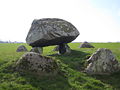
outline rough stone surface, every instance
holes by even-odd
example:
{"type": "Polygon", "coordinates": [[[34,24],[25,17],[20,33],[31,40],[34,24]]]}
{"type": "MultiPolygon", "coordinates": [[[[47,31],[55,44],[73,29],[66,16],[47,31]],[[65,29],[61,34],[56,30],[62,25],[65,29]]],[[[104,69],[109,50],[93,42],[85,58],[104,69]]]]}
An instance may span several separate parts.
{"type": "Polygon", "coordinates": [[[58,51],[58,55],[59,54],[65,53],[67,54],[71,53],[71,49],[70,48],[67,44],[63,44],[62,46],[58,45],[52,50],[54,51],[58,51]],[[63,53],[61,53],[61,52],[62,52],[63,53]]]}
{"type": "MultiPolygon", "coordinates": [[[[59,45],[56,45],[54,49],[52,50],[55,51],[59,51],[59,45]]],[[[69,48],[70,49],[69,45],[66,44],[66,48],[69,48]]]]}
{"type": "Polygon", "coordinates": [[[29,51],[31,52],[35,52],[41,54],[43,53],[43,48],[41,47],[34,47],[29,51]]]}
{"type": "Polygon", "coordinates": [[[26,41],[30,46],[35,47],[41,47],[53,45],[59,45],[64,43],[68,43],[74,40],[79,35],[79,31],[70,23],[64,20],[55,18],[46,18],[44,19],[34,20],[32,24],[30,29],[26,38],[26,41]]]}
{"type": "Polygon", "coordinates": [[[59,45],[56,45],[53,50],[54,51],[59,51],[59,45]]]}
{"type": "Polygon", "coordinates": [[[99,49],[94,53],[93,54],[88,60],[89,64],[87,67],[85,71],[89,74],[98,74],[102,75],[105,74],[109,74],[119,71],[120,69],[118,61],[117,61],[111,51],[111,50],[103,48],[99,49]]]}
{"type": "Polygon", "coordinates": [[[79,48],[94,48],[94,45],[93,47],[90,43],[86,42],[83,42],[80,46],[79,48]]]}
{"type": "Polygon", "coordinates": [[[57,65],[56,61],[49,57],[41,56],[40,54],[33,52],[28,52],[25,54],[17,61],[16,66],[16,70],[20,71],[21,72],[28,72],[32,74],[39,75],[51,75],[52,73],[52,75],[56,74],[58,69],[58,65],[57,65]]]}
{"type": "Polygon", "coordinates": [[[24,45],[20,45],[17,49],[16,52],[24,52],[28,51],[26,47],[24,45]]]}
{"type": "Polygon", "coordinates": [[[71,50],[67,44],[61,44],[60,46],[59,44],[58,51],[59,49],[58,54],[67,54],[71,52],[71,50]]]}

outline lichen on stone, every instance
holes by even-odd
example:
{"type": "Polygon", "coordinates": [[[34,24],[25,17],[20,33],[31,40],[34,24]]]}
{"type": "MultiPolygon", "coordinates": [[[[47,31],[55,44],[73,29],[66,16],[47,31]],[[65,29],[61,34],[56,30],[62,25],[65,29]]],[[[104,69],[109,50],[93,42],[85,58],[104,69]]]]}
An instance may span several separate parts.
{"type": "Polygon", "coordinates": [[[16,70],[23,72],[28,72],[33,73],[37,75],[47,75],[57,73],[58,67],[58,66],[55,60],[49,57],[43,56],[37,53],[33,52],[29,52],[25,54],[17,61],[16,66],[16,70]]]}
{"type": "Polygon", "coordinates": [[[115,72],[118,72],[120,69],[119,63],[118,62],[115,57],[111,51],[111,50],[105,48],[101,48],[99,49],[94,53],[93,54],[87,61],[89,62],[89,64],[85,70],[88,74],[102,74],[100,75],[107,74],[111,74],[115,72]]]}

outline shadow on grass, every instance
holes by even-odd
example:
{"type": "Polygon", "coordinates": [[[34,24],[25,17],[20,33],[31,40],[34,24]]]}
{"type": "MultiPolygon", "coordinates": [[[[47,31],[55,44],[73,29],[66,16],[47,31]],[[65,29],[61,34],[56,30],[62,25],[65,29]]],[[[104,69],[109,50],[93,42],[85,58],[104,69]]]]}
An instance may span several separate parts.
{"type": "Polygon", "coordinates": [[[109,84],[113,89],[114,90],[120,90],[120,72],[116,72],[118,73],[115,73],[111,75],[107,76],[109,75],[95,75],[91,77],[95,77],[93,78],[97,79],[103,82],[104,83],[109,84]]]}
{"type": "Polygon", "coordinates": [[[42,76],[42,79],[41,76],[33,75],[29,73],[26,72],[26,73],[19,72],[15,70],[15,68],[11,65],[14,63],[10,63],[12,64],[6,65],[5,64],[3,68],[0,68],[0,90],[71,90],[74,88],[69,84],[68,79],[69,78],[63,77],[65,76],[59,74],[52,76],[42,76]]]}
{"type": "MultiPolygon", "coordinates": [[[[65,77],[65,75],[62,75],[60,73],[55,76],[48,77],[44,77],[40,78],[39,76],[34,76],[27,73],[26,74],[22,74],[13,70],[9,65],[13,65],[12,64],[11,62],[8,66],[7,64],[2,68],[0,68],[0,85],[1,83],[0,87],[4,87],[3,88],[7,87],[7,90],[11,89],[12,90],[112,90],[114,89],[104,89],[104,87],[108,86],[100,82],[101,81],[105,83],[105,84],[109,84],[111,87],[115,88],[114,90],[120,90],[120,84],[119,86],[120,78],[119,80],[120,73],[118,73],[108,76],[92,76],[93,77],[89,76],[75,70],[81,70],[85,68],[84,63],[85,65],[85,60],[87,59],[88,53],[86,53],[79,51],[72,50],[71,54],[67,55],[57,55],[53,57],[55,57],[63,62],[62,67],[63,71],[67,72],[68,75],[66,75],[68,77],[65,77]],[[86,88],[84,89],[75,89],[77,88],[86,88]],[[69,66],[64,66],[64,63],[66,64],[69,66]],[[96,81],[97,78],[97,80],[101,80],[99,81],[96,81]],[[69,68],[70,67],[72,68],[69,68]]],[[[0,90],[4,90],[6,89],[0,89],[0,90]]]]}
{"type": "MultiPolygon", "coordinates": [[[[67,75],[62,75],[59,73],[55,76],[50,77],[46,77],[38,78],[38,77],[36,78],[35,76],[27,75],[22,75],[23,79],[24,77],[26,81],[30,83],[30,85],[31,85],[39,90],[74,90],[74,89],[73,85],[72,87],[68,79],[68,75],[66,78],[65,76],[67,75]]],[[[73,51],[69,54],[61,55],[52,55],[54,56],[50,55],[53,57],[55,57],[55,58],[60,60],[60,62],[61,60],[63,64],[65,63],[67,65],[71,68],[75,70],[79,70],[79,71],[84,69],[84,66],[87,55],[90,55],[81,51],[71,50],[73,51]]],[[[63,70],[63,71],[65,70],[66,73],[66,69],[63,70]]],[[[63,65],[62,68],[64,68],[63,65]]]]}
{"type": "Polygon", "coordinates": [[[77,70],[83,70],[85,67],[85,62],[87,58],[89,55],[89,53],[87,53],[80,51],[72,50],[70,54],[60,55],[56,55],[54,56],[55,58],[60,60],[64,63],[66,64],[71,68],[77,70]]]}
{"type": "Polygon", "coordinates": [[[69,86],[68,79],[60,75],[52,76],[44,76],[46,77],[42,76],[42,78],[37,76],[27,75],[23,76],[25,75],[22,76],[21,74],[21,76],[26,79],[25,80],[27,83],[28,81],[30,85],[33,85],[31,86],[38,89],[36,90],[71,90],[72,88],[70,84],[69,86]]]}
{"type": "MultiPolygon", "coordinates": [[[[86,52],[72,50],[71,54],[65,55],[59,55],[53,56],[60,60],[64,63],[66,64],[71,68],[75,70],[81,71],[85,69],[86,65],[85,64],[86,59],[91,55],[88,53],[84,53],[86,52]]],[[[120,81],[120,72],[116,73],[115,73],[109,76],[107,75],[97,75],[91,76],[94,78],[101,81],[102,82],[106,84],[110,85],[110,87],[116,90],[120,90],[120,83],[119,85],[120,81]]],[[[92,77],[90,76],[88,75],[88,77],[92,77]]]]}

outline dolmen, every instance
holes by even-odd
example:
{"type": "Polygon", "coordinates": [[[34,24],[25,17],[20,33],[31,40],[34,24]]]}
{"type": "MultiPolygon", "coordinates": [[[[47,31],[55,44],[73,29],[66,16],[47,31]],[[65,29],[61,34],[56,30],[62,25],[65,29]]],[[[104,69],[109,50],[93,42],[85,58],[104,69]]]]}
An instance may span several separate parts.
{"type": "Polygon", "coordinates": [[[16,51],[17,52],[27,52],[28,51],[26,47],[24,45],[20,45],[20,47],[19,45],[16,51]]]}
{"type": "Polygon", "coordinates": [[[62,19],[54,18],[42,18],[44,19],[40,19],[36,20],[36,18],[32,23],[31,27],[26,38],[26,40],[27,44],[28,44],[34,48],[38,47],[36,48],[40,50],[38,50],[40,54],[41,52],[42,54],[43,50],[42,48],[46,46],[57,45],[59,45],[59,53],[62,54],[66,53],[67,50],[66,45],[66,44],[71,42],[77,38],[79,34],[79,32],[76,28],[75,26],[74,26],[69,22],[62,19]]]}
{"type": "Polygon", "coordinates": [[[91,43],[86,42],[82,42],[84,43],[80,43],[82,44],[78,47],[81,48],[93,48],[95,47],[90,44],[91,43]]]}
{"type": "Polygon", "coordinates": [[[99,49],[94,53],[93,53],[91,57],[87,60],[89,64],[85,70],[86,73],[91,74],[106,75],[104,74],[108,75],[113,74],[111,73],[118,72],[120,69],[120,67],[118,62],[115,57],[111,51],[111,50],[105,48],[101,48],[99,49]]]}

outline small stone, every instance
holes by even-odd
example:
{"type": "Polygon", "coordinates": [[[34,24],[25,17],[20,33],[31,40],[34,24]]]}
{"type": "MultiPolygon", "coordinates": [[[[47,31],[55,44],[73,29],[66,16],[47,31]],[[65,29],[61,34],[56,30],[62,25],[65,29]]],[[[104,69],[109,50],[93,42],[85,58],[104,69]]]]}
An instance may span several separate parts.
{"type": "Polygon", "coordinates": [[[108,75],[114,73],[114,72],[118,72],[120,69],[119,63],[118,62],[111,51],[111,50],[105,48],[101,48],[99,49],[94,53],[92,55],[87,61],[89,62],[89,64],[85,70],[86,73],[91,74],[97,74],[101,75],[108,74],[108,75]]]}
{"type": "Polygon", "coordinates": [[[16,51],[17,52],[27,52],[28,51],[26,47],[24,45],[20,45],[20,47],[19,45],[16,51]]]}
{"type": "Polygon", "coordinates": [[[93,48],[95,47],[90,44],[91,43],[85,42],[84,42],[78,47],[81,48],[93,48]]]}
{"type": "Polygon", "coordinates": [[[45,75],[43,76],[48,75],[53,75],[57,74],[58,69],[58,65],[57,65],[56,61],[49,57],[43,56],[37,53],[33,52],[28,52],[26,53],[17,61],[16,66],[16,70],[22,72],[28,72],[32,74],[39,75],[45,75]]]}

